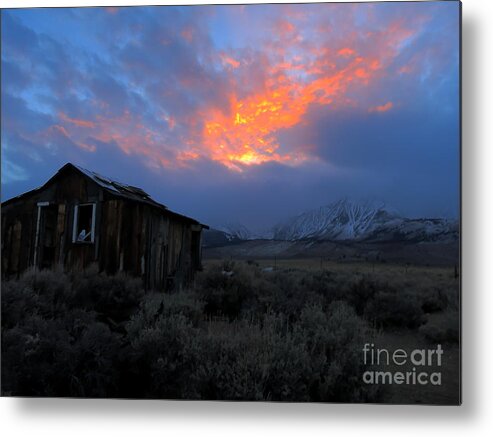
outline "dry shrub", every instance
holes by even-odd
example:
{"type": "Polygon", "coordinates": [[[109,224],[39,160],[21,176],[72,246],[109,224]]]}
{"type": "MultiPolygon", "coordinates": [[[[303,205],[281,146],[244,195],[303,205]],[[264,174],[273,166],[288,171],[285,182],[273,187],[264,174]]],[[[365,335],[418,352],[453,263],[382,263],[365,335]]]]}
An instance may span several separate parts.
{"type": "Polygon", "coordinates": [[[139,304],[144,294],[141,280],[126,274],[120,272],[115,275],[108,275],[104,273],[99,273],[95,265],[83,272],[73,275],[74,304],[78,306],[98,312],[119,321],[127,319],[139,304]]]}
{"type": "Polygon", "coordinates": [[[420,327],[419,332],[424,335],[426,339],[433,343],[449,343],[458,344],[460,336],[460,317],[457,310],[448,310],[440,314],[434,314],[433,317],[429,317],[427,323],[420,327]]]}
{"type": "Polygon", "coordinates": [[[424,294],[422,304],[422,308],[425,313],[432,313],[436,312],[443,311],[447,308],[449,299],[447,293],[443,291],[443,289],[436,287],[428,290],[424,294]]]}
{"type": "Polygon", "coordinates": [[[369,301],[365,310],[365,316],[373,325],[379,328],[387,328],[391,327],[415,329],[424,323],[425,319],[420,300],[416,295],[407,292],[399,293],[395,291],[386,290],[377,292],[372,300],[369,301]]]}
{"type": "Polygon", "coordinates": [[[67,275],[60,272],[28,272],[18,280],[2,282],[2,372],[4,393],[16,395],[122,397],[362,402],[379,400],[380,392],[373,387],[362,384],[361,346],[375,336],[369,326],[386,329],[404,328],[415,329],[425,321],[423,309],[428,312],[428,322],[419,329],[432,342],[458,342],[458,293],[445,277],[434,290],[431,279],[421,288],[414,290],[410,276],[401,275],[408,281],[401,289],[389,270],[380,281],[366,273],[356,280],[353,276],[326,271],[312,272],[292,268],[264,272],[256,263],[226,262],[213,265],[199,275],[193,288],[170,294],[144,292],[139,280],[122,274],[111,276],[99,273],[95,267],[79,274],[67,275]],[[227,316],[222,322],[211,322],[211,316],[227,316]]]}
{"type": "Polygon", "coordinates": [[[223,315],[229,317],[231,320],[239,316],[242,311],[246,312],[256,307],[257,303],[257,297],[262,291],[266,283],[258,267],[254,265],[248,265],[245,263],[225,262],[211,266],[206,272],[199,275],[196,282],[196,291],[199,297],[205,304],[204,310],[207,315],[223,315]]]}

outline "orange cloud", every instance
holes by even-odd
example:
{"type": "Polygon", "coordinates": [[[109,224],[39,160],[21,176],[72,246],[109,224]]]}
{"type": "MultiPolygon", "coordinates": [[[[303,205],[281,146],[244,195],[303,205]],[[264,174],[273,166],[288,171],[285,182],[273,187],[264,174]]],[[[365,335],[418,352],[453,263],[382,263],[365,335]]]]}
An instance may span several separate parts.
{"type": "Polygon", "coordinates": [[[94,128],[95,126],[94,122],[89,121],[76,119],[68,117],[67,115],[62,112],[61,111],[58,115],[60,119],[68,123],[70,123],[80,127],[94,128]]]}
{"type": "MultiPolygon", "coordinates": [[[[239,78],[259,77],[263,79],[250,84],[249,92],[245,94],[234,86],[230,90],[228,110],[214,107],[203,108],[197,115],[203,122],[202,132],[196,132],[193,144],[194,152],[216,161],[233,170],[241,171],[247,166],[270,162],[296,165],[311,158],[312,151],[297,147],[295,151],[285,151],[279,141],[277,133],[305,122],[305,117],[311,105],[330,105],[334,107],[358,104],[354,97],[349,97],[348,92],[357,93],[358,89],[367,87],[386,74],[386,68],[393,62],[404,41],[415,33],[400,21],[391,22],[387,28],[370,33],[367,38],[372,40],[371,47],[360,53],[351,46],[358,44],[357,36],[351,35],[344,46],[336,51],[332,49],[328,41],[305,41],[287,24],[275,24],[274,30],[284,29],[290,31],[289,37],[279,40],[275,39],[266,43],[264,50],[263,67],[251,72],[248,63],[237,65],[235,72],[239,72],[239,78]],[[337,57],[347,58],[342,66],[337,57]]],[[[384,112],[393,109],[393,103],[389,102],[371,107],[368,112],[384,112]]],[[[238,84],[237,77],[231,75],[232,84],[238,84]]]]}
{"type": "Polygon", "coordinates": [[[76,144],[83,149],[89,152],[94,152],[96,151],[96,147],[93,145],[89,145],[85,143],[80,142],[76,144]]]}
{"type": "Polygon", "coordinates": [[[37,139],[35,135],[35,140],[39,140],[40,137],[50,143],[59,144],[60,139],[64,139],[61,141],[68,141],[68,143],[61,143],[64,144],[74,144],[84,150],[89,152],[93,152],[96,150],[96,146],[86,144],[86,143],[75,140],[70,134],[65,127],[58,125],[52,125],[37,134],[37,139]]]}
{"type": "Polygon", "coordinates": [[[185,27],[181,32],[181,36],[189,43],[191,43],[193,40],[194,32],[192,28],[188,27],[185,27]]]}
{"type": "Polygon", "coordinates": [[[307,82],[296,76],[290,78],[279,72],[288,69],[300,70],[301,75],[313,69],[312,65],[294,65],[288,62],[282,62],[269,68],[274,77],[266,82],[264,89],[241,99],[234,93],[230,96],[230,110],[226,112],[211,108],[201,114],[205,121],[201,141],[205,153],[214,160],[219,162],[231,169],[241,171],[243,167],[272,161],[288,164],[298,164],[310,158],[301,149],[296,153],[282,153],[276,134],[280,130],[290,128],[301,123],[311,104],[329,105],[345,99],[344,95],[349,85],[355,83],[366,84],[377,71],[380,63],[371,58],[358,57],[341,70],[323,74],[307,82]]]}
{"type": "Polygon", "coordinates": [[[389,101],[389,102],[386,103],[382,105],[376,106],[373,107],[369,109],[369,112],[384,112],[388,111],[393,108],[393,103],[389,101]]]}
{"type": "Polygon", "coordinates": [[[240,67],[241,63],[238,61],[229,56],[228,56],[224,53],[220,53],[220,58],[224,66],[228,66],[234,69],[240,67]]]}
{"type": "Polygon", "coordinates": [[[62,136],[69,137],[69,135],[67,131],[63,126],[57,125],[51,125],[46,131],[47,136],[49,136],[55,133],[61,134],[62,136]]]}
{"type": "Polygon", "coordinates": [[[347,48],[341,48],[337,53],[339,56],[348,57],[355,55],[356,53],[353,49],[347,48]]]}
{"type": "Polygon", "coordinates": [[[285,20],[280,20],[282,21],[277,22],[275,26],[275,30],[276,30],[280,37],[285,37],[289,34],[295,31],[296,28],[295,28],[294,24],[290,22],[285,20]]]}
{"type": "MultiPolygon", "coordinates": [[[[260,52],[239,51],[241,58],[222,52],[213,55],[216,62],[224,67],[225,80],[221,85],[221,103],[203,103],[184,114],[180,112],[158,116],[159,124],[148,124],[144,116],[125,110],[120,117],[99,116],[93,121],[74,119],[60,112],[59,118],[78,135],[79,147],[84,147],[86,135],[79,128],[91,128],[91,137],[104,143],[116,142],[124,153],[142,156],[153,167],[186,167],[201,159],[210,159],[234,171],[243,171],[246,167],[272,162],[295,166],[312,159],[314,151],[302,145],[293,146],[294,150],[285,150],[279,139],[279,132],[307,122],[306,115],[311,107],[330,105],[335,108],[358,105],[357,92],[378,82],[399,52],[400,44],[413,33],[406,29],[402,29],[400,23],[393,23],[387,28],[369,35],[372,40],[371,49],[360,50],[355,36],[348,37],[342,48],[335,49],[330,46],[330,41],[303,41],[291,22],[281,22],[276,25],[290,35],[284,38],[267,41],[260,52]]],[[[391,101],[368,108],[368,112],[385,112],[394,108],[391,101]]],[[[180,79],[183,87],[192,88],[198,79],[193,73],[180,79]]],[[[192,28],[184,28],[181,36],[190,41],[194,38],[192,28]]],[[[100,114],[107,114],[106,103],[94,102],[100,114]]],[[[199,84],[206,87],[214,83],[199,84]]]]}
{"type": "Polygon", "coordinates": [[[407,65],[405,65],[398,70],[400,74],[408,74],[412,72],[412,70],[411,66],[407,65]]]}

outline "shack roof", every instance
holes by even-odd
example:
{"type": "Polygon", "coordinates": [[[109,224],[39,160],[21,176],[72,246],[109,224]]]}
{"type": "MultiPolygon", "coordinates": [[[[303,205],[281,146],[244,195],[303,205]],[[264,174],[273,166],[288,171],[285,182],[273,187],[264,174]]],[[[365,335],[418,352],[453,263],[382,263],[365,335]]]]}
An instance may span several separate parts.
{"type": "Polygon", "coordinates": [[[71,163],[67,163],[56,172],[46,183],[39,187],[2,202],[2,205],[7,205],[41,191],[46,188],[68,170],[74,170],[91,180],[104,190],[114,196],[124,198],[128,200],[146,204],[151,206],[159,210],[164,213],[203,227],[208,229],[207,225],[202,224],[196,220],[187,216],[177,213],[169,209],[164,205],[152,199],[143,189],[116,181],[71,163]]]}

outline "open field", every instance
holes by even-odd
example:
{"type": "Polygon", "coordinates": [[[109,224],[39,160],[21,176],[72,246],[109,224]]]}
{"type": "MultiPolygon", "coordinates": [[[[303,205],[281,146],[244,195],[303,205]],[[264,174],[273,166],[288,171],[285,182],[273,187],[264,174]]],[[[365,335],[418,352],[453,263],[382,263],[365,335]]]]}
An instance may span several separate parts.
{"type": "Polygon", "coordinates": [[[206,260],[193,286],[166,294],[142,290],[140,280],[123,275],[107,276],[92,270],[72,275],[51,271],[27,272],[20,279],[2,282],[2,387],[3,395],[109,397],[340,402],[381,402],[458,404],[459,398],[459,281],[451,267],[404,266],[385,263],[340,262],[305,259],[232,261],[206,260]],[[431,349],[441,344],[443,348],[443,386],[370,385],[363,382],[363,374],[370,366],[364,364],[362,350],[366,343],[392,349],[431,349]]]}
{"type": "Polygon", "coordinates": [[[459,254],[459,247],[458,242],[445,243],[409,242],[375,242],[353,241],[313,241],[309,240],[289,241],[263,240],[249,240],[218,247],[212,247],[204,248],[203,254],[205,259],[234,259],[238,260],[261,259],[294,259],[299,260],[304,258],[311,259],[321,259],[325,261],[372,263],[381,263],[421,265],[426,266],[453,266],[458,264],[459,254]]]}
{"type": "MultiPolygon", "coordinates": [[[[266,274],[277,272],[298,271],[318,273],[323,272],[329,273],[338,284],[347,285],[362,280],[376,281],[380,283],[384,283],[397,288],[402,292],[408,292],[426,295],[428,291],[433,289],[454,290],[458,297],[459,279],[459,270],[454,266],[429,266],[404,264],[397,264],[373,262],[360,262],[332,261],[321,258],[300,258],[278,259],[269,258],[235,262],[256,265],[266,274]]],[[[203,263],[205,270],[222,262],[231,262],[231,260],[204,259],[203,263]]]]}
{"type": "MultiPolygon", "coordinates": [[[[391,279],[397,275],[403,275],[410,278],[414,275],[419,275],[430,280],[436,280],[440,281],[447,278],[455,279],[455,265],[447,266],[429,266],[405,264],[399,263],[399,264],[376,262],[352,261],[336,261],[330,260],[320,257],[314,257],[310,258],[305,257],[301,258],[265,258],[251,259],[245,262],[253,262],[262,268],[283,270],[284,269],[297,269],[309,271],[328,271],[336,273],[352,275],[375,275],[375,278],[386,279],[391,279]]],[[[203,260],[203,266],[206,267],[221,261],[221,259],[207,258],[203,260]]],[[[232,258],[225,258],[226,262],[232,258]]]]}
{"type": "MultiPolygon", "coordinates": [[[[460,395],[460,349],[458,341],[459,323],[459,283],[458,272],[454,266],[438,266],[408,265],[372,262],[363,262],[333,261],[320,258],[303,258],[275,259],[263,259],[249,260],[248,263],[257,266],[267,275],[280,274],[290,272],[310,272],[316,275],[327,274],[343,289],[349,289],[351,284],[362,282],[377,283],[394,290],[409,302],[419,301],[424,309],[420,326],[406,327],[404,319],[401,327],[390,326],[380,327],[370,333],[367,341],[374,343],[376,348],[385,348],[391,350],[402,349],[409,351],[416,349],[433,349],[441,342],[444,350],[442,364],[439,369],[435,367],[434,371],[441,370],[443,381],[442,385],[390,385],[381,387],[380,401],[392,403],[451,404],[456,404],[460,395]],[[433,330],[455,332],[456,338],[444,340],[443,336],[435,335],[433,330]],[[434,299],[447,300],[447,308],[439,309],[434,299]]],[[[203,262],[206,270],[222,261],[208,259],[203,262]]],[[[403,368],[394,364],[387,368],[393,372],[405,370],[410,371],[412,367],[403,368]]],[[[375,310],[386,314],[390,309],[383,305],[375,310]]]]}

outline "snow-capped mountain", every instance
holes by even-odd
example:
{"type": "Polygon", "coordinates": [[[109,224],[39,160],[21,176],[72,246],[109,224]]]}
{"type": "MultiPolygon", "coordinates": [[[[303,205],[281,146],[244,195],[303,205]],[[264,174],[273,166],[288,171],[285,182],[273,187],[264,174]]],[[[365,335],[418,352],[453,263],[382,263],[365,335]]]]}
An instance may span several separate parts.
{"type": "Polygon", "coordinates": [[[393,240],[420,241],[453,241],[458,239],[458,225],[456,221],[444,219],[411,219],[400,216],[396,211],[380,202],[366,202],[358,203],[345,199],[304,213],[276,226],[273,233],[273,239],[291,241],[308,239],[325,240],[350,240],[389,241],[393,240]]]}
{"type": "Polygon", "coordinates": [[[424,218],[416,219],[402,218],[375,228],[372,232],[365,236],[364,239],[370,241],[402,241],[425,242],[453,242],[459,240],[459,226],[458,221],[440,218],[424,218]]]}
{"type": "Polygon", "coordinates": [[[340,240],[358,239],[365,235],[379,225],[396,219],[398,215],[393,211],[386,209],[384,204],[372,202],[356,203],[345,199],[301,214],[274,227],[274,239],[279,240],[317,239],[340,240]]]}
{"type": "Polygon", "coordinates": [[[440,218],[407,218],[402,216],[395,210],[387,206],[382,202],[369,201],[359,202],[343,199],[328,205],[300,214],[277,225],[267,232],[253,233],[243,225],[239,224],[229,225],[204,232],[204,242],[205,246],[213,247],[234,244],[249,240],[268,240],[289,241],[308,240],[331,241],[357,241],[380,242],[397,241],[420,242],[452,242],[458,240],[459,232],[457,221],[440,218]]]}
{"type": "Polygon", "coordinates": [[[204,247],[213,247],[226,246],[249,240],[261,239],[261,237],[254,234],[247,228],[243,225],[239,224],[229,224],[229,225],[212,228],[203,232],[203,243],[204,247]]]}
{"type": "Polygon", "coordinates": [[[220,231],[228,235],[232,239],[246,240],[257,239],[248,228],[241,224],[237,223],[233,223],[227,225],[216,228],[216,230],[220,231]]]}
{"type": "Polygon", "coordinates": [[[227,246],[231,244],[236,244],[244,240],[242,240],[227,233],[216,229],[206,229],[203,232],[202,241],[203,247],[216,247],[227,246]]]}

